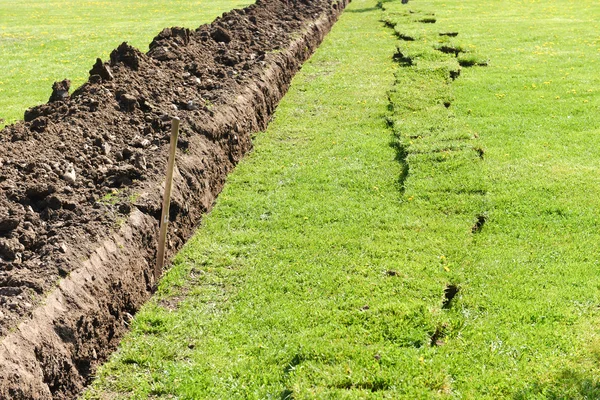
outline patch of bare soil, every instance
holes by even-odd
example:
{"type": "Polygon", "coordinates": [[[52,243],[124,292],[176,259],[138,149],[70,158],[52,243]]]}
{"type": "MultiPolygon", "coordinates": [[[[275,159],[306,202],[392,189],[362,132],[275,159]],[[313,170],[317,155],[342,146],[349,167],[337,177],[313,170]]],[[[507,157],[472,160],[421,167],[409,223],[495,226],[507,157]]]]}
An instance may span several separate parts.
{"type": "Polygon", "coordinates": [[[21,399],[65,399],[75,397],[117,344],[133,314],[150,295],[156,279],[152,276],[171,117],[178,116],[182,121],[170,219],[168,254],[173,254],[184,243],[223,187],[227,174],[251,148],[251,134],[264,129],[297,70],[321,42],[349,0],[258,0],[255,5],[226,13],[211,24],[194,29],[166,28],[153,40],[146,55],[124,43],[111,53],[109,62],[98,60],[90,71],[89,81],[70,95],[70,81],[55,82],[49,103],[26,110],[24,121],[6,128],[0,134],[0,398],[21,399]]]}

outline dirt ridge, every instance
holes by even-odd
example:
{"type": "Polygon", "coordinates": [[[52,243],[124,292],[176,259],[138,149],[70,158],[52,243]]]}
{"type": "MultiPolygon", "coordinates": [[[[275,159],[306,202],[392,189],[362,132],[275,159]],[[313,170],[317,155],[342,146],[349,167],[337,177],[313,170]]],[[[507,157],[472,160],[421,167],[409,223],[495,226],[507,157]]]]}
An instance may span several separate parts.
{"type": "Polygon", "coordinates": [[[0,398],[23,399],[64,399],[76,397],[90,380],[97,366],[114,350],[134,313],[151,294],[162,177],[164,172],[170,117],[177,115],[182,122],[171,209],[169,256],[182,246],[222,188],[227,174],[251,147],[251,134],[264,129],[296,72],[317,47],[350,0],[260,0],[254,5],[226,13],[220,18],[193,31],[182,28],[166,28],[154,39],[146,55],[124,43],[112,53],[110,62],[99,61],[92,67],[90,81],[69,96],[69,81],[55,83],[50,103],[27,110],[24,121],[0,131],[0,292],[0,398]]]}

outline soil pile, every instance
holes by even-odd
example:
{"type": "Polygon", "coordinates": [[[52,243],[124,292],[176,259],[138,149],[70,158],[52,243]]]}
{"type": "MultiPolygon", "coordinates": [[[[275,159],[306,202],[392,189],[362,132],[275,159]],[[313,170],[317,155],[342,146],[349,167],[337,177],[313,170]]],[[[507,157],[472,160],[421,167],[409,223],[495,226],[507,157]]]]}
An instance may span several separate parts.
{"type": "Polygon", "coordinates": [[[55,82],[49,103],[27,110],[23,121],[0,131],[0,371],[0,398],[71,398],[85,386],[95,368],[115,347],[131,317],[150,294],[156,278],[152,276],[171,117],[178,116],[182,121],[171,211],[169,254],[175,251],[184,243],[222,188],[227,174],[251,147],[251,133],[264,129],[301,63],[311,55],[346,4],[348,0],[260,0],[254,5],[227,13],[212,23],[193,30],[178,27],[164,29],[152,42],[147,55],[124,43],[111,53],[110,61],[97,60],[91,69],[89,81],[70,95],[70,81],[55,82]]]}

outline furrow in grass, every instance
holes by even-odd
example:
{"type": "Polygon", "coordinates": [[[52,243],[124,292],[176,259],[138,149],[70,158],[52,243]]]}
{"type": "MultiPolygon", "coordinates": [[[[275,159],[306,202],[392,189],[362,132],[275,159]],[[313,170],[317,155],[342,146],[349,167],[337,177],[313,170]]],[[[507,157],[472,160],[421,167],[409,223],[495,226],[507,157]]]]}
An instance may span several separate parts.
{"type": "Polygon", "coordinates": [[[434,13],[424,13],[396,2],[382,4],[384,21],[388,27],[392,28],[399,41],[394,59],[400,66],[396,72],[394,88],[389,92],[390,108],[389,122],[394,134],[394,143],[399,159],[405,166],[401,178],[401,185],[405,199],[417,205],[411,210],[428,221],[436,221],[445,227],[445,231],[435,232],[441,244],[440,264],[446,273],[447,284],[442,308],[452,315],[446,317],[448,321],[439,322],[431,336],[430,346],[443,345],[457,335],[465,321],[461,314],[451,310],[455,298],[468,281],[465,265],[470,262],[470,254],[477,242],[474,236],[482,231],[487,220],[487,198],[488,184],[482,165],[485,152],[479,139],[454,113],[452,105],[454,101],[453,82],[460,77],[461,69],[460,54],[466,51],[452,40],[454,36],[438,35],[434,24],[422,22],[434,18],[434,13]]]}
{"type": "MultiPolygon", "coordinates": [[[[485,2],[470,0],[452,4],[434,0],[411,2],[405,8],[396,2],[385,2],[387,24],[399,32],[403,59],[434,57],[433,49],[456,60],[463,67],[459,78],[452,84],[454,100],[448,110],[454,109],[457,123],[479,136],[478,152],[485,158],[480,171],[488,180],[486,203],[471,229],[474,240],[462,256],[460,307],[463,325],[457,338],[439,349],[438,357],[448,357],[447,374],[452,377],[451,395],[469,398],[598,398],[597,328],[598,312],[581,305],[597,302],[597,270],[590,256],[595,253],[590,241],[597,240],[594,215],[598,209],[597,180],[592,177],[598,166],[597,145],[598,117],[598,97],[591,87],[598,82],[597,74],[591,72],[599,60],[594,41],[600,9],[596,3],[587,1],[576,3],[558,0],[540,6],[527,2],[507,2],[496,8],[485,2]],[[420,24],[425,17],[436,18],[435,24],[420,24]],[[408,29],[399,21],[413,20],[408,29]]],[[[428,153],[419,146],[419,157],[428,153]]]]}

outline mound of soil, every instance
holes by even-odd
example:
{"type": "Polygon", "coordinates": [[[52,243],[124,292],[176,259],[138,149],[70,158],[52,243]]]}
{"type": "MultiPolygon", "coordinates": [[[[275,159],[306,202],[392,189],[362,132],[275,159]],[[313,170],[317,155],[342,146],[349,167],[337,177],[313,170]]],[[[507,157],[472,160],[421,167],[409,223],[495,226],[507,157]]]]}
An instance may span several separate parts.
{"type": "Polygon", "coordinates": [[[147,55],[124,43],[111,53],[109,62],[98,59],[90,71],[89,81],[70,95],[70,81],[55,82],[49,103],[26,110],[23,121],[0,131],[0,391],[0,398],[22,399],[41,398],[71,399],[83,388],[99,363],[114,349],[133,315],[149,296],[155,283],[153,270],[171,118],[177,115],[182,121],[171,209],[168,254],[172,254],[184,243],[223,187],[227,174],[251,147],[251,133],[264,129],[297,70],[319,44],[349,0],[258,0],[255,5],[226,13],[211,24],[192,30],[177,27],[164,29],[152,42],[147,55]]]}

